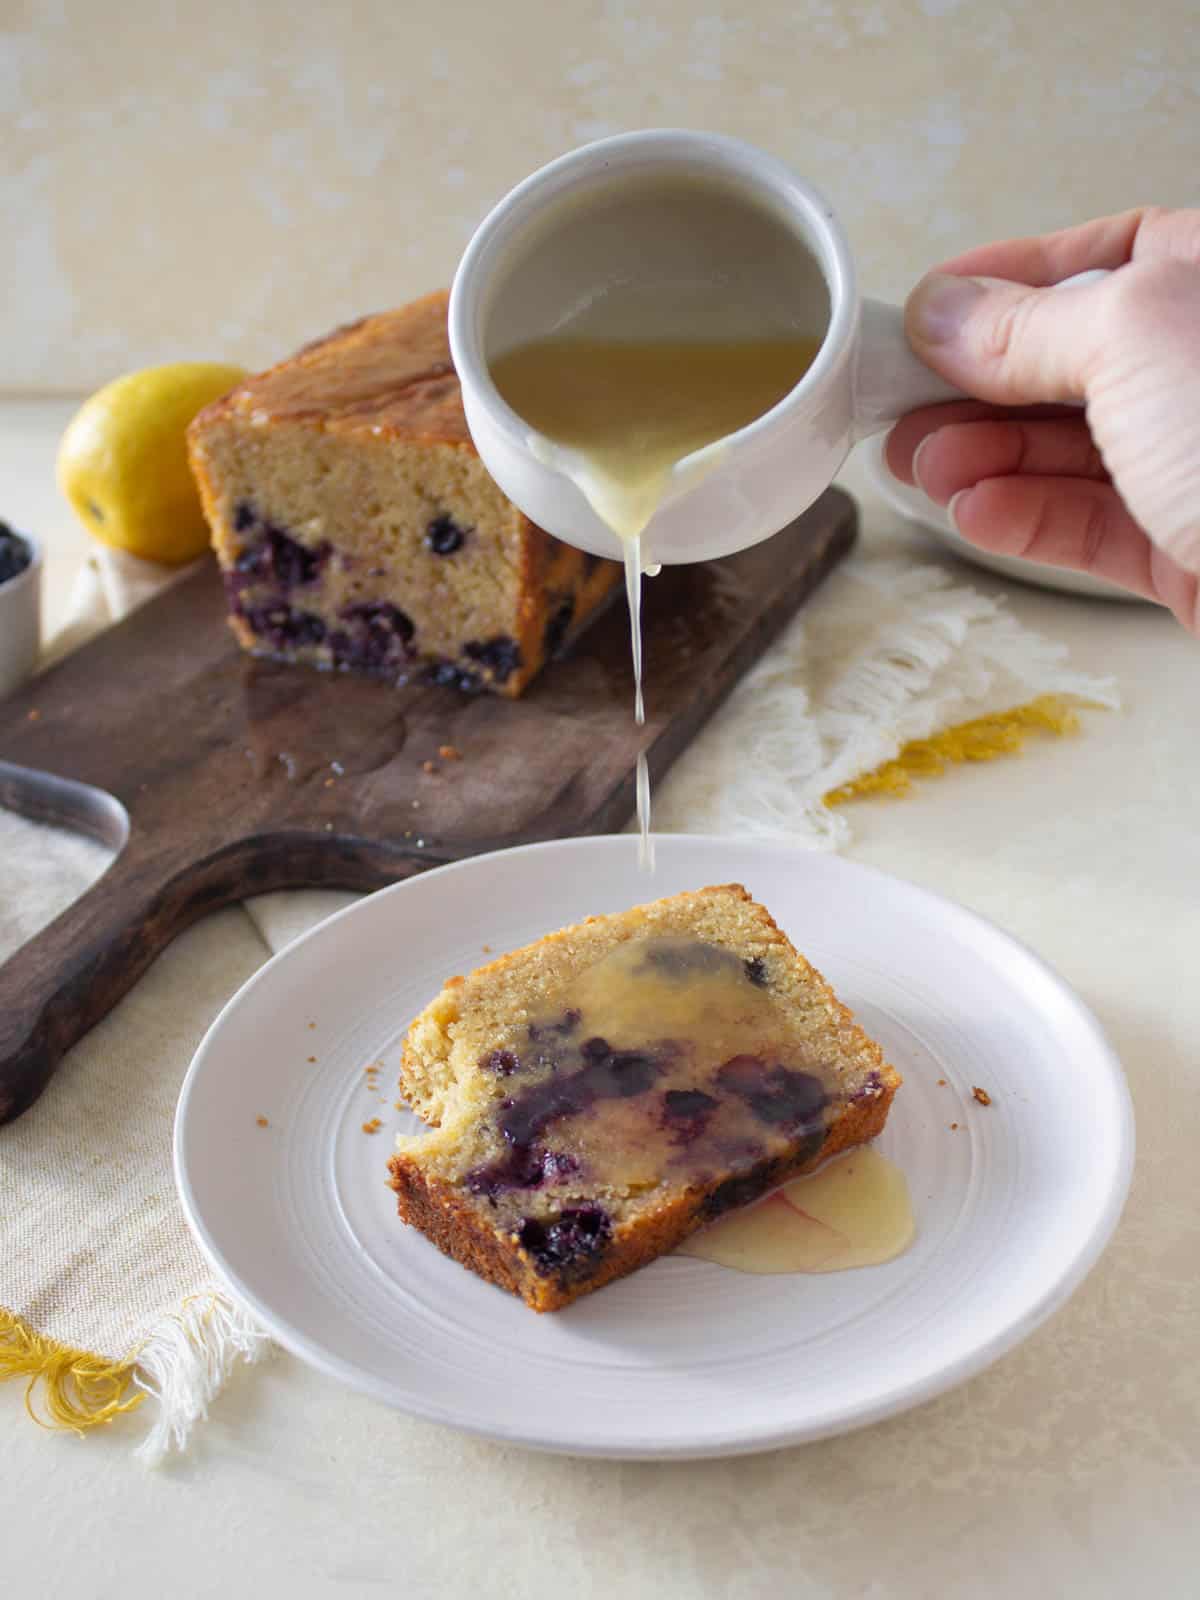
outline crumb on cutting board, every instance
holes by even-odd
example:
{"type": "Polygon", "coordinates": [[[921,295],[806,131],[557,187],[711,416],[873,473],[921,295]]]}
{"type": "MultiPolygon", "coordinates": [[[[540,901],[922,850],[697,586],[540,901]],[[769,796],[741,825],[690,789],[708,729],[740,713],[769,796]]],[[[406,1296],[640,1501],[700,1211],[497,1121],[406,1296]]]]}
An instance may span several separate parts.
{"type": "Polygon", "coordinates": [[[269,1126],[269,1119],[264,1115],[259,1114],[256,1118],[257,1127],[265,1128],[269,1126]]]}
{"type": "Polygon", "coordinates": [[[454,746],[450,744],[439,745],[438,753],[441,758],[446,761],[456,761],[461,759],[461,752],[454,746]]]}

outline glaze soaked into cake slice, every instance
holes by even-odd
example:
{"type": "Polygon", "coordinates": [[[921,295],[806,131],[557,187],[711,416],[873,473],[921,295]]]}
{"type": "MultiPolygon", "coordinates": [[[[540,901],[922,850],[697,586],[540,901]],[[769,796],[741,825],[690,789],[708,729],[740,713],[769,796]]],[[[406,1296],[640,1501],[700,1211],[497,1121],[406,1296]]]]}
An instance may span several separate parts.
{"type": "Polygon", "coordinates": [[[455,688],[517,695],[620,581],[620,569],[562,544],[526,519],[491,480],[470,441],[448,344],[444,292],[338,330],[200,412],[189,430],[190,457],[224,576],[232,628],[244,647],[256,653],[400,680],[420,672],[455,688]]]}
{"type": "Polygon", "coordinates": [[[733,884],[675,896],[614,916],[592,918],[449,983],[411,1026],[404,1049],[401,1089],[433,1132],[399,1140],[389,1167],[401,1214],[450,1256],[541,1310],[555,1309],[674,1248],[690,1231],[881,1130],[900,1079],[819,976],[743,888],[733,884]]]}

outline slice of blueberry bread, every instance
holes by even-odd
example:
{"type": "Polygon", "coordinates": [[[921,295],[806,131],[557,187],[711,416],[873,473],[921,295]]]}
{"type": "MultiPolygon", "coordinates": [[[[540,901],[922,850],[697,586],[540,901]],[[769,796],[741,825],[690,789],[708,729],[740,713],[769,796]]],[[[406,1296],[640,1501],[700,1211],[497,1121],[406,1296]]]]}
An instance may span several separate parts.
{"type": "Polygon", "coordinates": [[[290,360],[248,381],[199,414],[189,430],[190,457],[224,576],[233,630],[246,649],[317,666],[345,668],[402,679],[422,670],[446,685],[518,695],[565,639],[621,581],[620,569],[562,544],[529,522],[491,481],[470,441],[448,346],[445,293],[436,293],[396,311],[367,318],[307,347],[290,360]]]}
{"type": "Polygon", "coordinates": [[[882,1129],[900,1078],[821,978],[741,886],[728,885],[677,895],[620,914],[588,919],[448,983],[407,1032],[402,1065],[401,1092],[433,1131],[399,1139],[389,1167],[402,1218],[422,1230],[442,1251],[540,1311],[556,1309],[670,1251],[692,1231],[882,1129]]]}

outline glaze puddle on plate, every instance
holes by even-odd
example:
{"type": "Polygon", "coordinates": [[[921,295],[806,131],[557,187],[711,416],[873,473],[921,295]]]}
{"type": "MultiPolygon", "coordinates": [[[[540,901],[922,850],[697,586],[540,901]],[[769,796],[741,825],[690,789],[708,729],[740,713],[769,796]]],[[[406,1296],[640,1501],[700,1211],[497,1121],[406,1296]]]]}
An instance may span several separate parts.
{"type": "Polygon", "coordinates": [[[810,1175],[795,1179],[755,1204],[727,1216],[687,1240],[675,1253],[693,1256],[746,1274],[826,1273],[884,1264],[905,1252],[915,1237],[915,1221],[906,1179],[900,1168],[869,1146],[847,1152],[810,1175]]]}

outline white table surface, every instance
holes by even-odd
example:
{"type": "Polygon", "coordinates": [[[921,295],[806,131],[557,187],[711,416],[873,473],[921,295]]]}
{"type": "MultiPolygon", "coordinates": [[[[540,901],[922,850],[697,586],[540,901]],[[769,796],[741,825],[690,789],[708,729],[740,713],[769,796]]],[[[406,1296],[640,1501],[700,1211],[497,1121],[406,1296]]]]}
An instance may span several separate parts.
{"type": "MultiPolygon", "coordinates": [[[[1085,1286],[1060,1314],[984,1376],[906,1416],[844,1438],[756,1458],[682,1465],[609,1464],[539,1457],[405,1419],[314,1374],[286,1354],[230,1383],[187,1458],[154,1473],[138,1468],[120,1427],[78,1438],[41,1432],[25,1420],[19,1384],[1,1388],[0,1558],[7,1593],[26,1596],[114,1597],[395,1592],[415,1597],[785,1597],[1184,1596],[1200,1593],[1200,1360],[1198,1356],[1200,1061],[1200,645],[1160,612],[1020,588],[954,563],[957,577],[1008,597],[1020,620],[1068,644],[1079,667],[1118,676],[1126,709],[1092,716],[1080,739],[1041,743],[1022,759],[958,770],[900,800],[857,804],[851,855],[961,900],[1025,940],[1059,969],[1101,1017],[1125,1063],[1137,1109],[1139,1152],[1132,1197],[1115,1241],[1085,1286]]],[[[0,404],[0,515],[43,534],[49,544],[47,612],[54,623],[85,540],[55,496],[51,462],[68,401],[0,404]]],[[[932,549],[867,501],[863,525],[868,544],[932,549]]]]}

